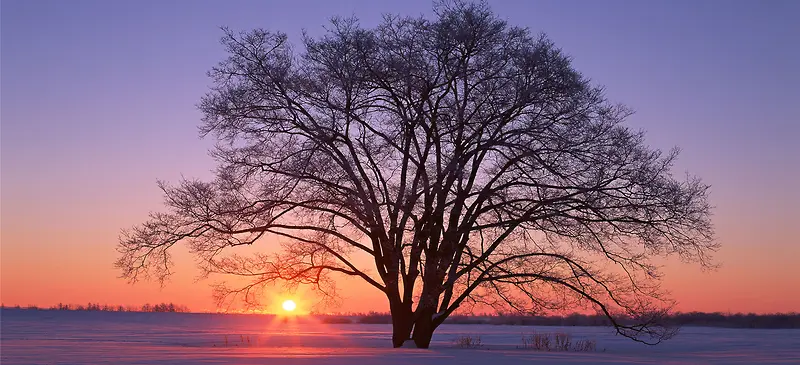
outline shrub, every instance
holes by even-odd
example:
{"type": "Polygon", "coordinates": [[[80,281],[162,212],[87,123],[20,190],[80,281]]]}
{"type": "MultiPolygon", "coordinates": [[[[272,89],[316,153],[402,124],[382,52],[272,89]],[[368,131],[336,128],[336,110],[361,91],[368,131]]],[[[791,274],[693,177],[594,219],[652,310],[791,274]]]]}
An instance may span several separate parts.
{"type": "Polygon", "coordinates": [[[596,351],[596,341],[587,339],[581,340],[573,343],[571,334],[563,333],[533,333],[527,334],[523,334],[521,340],[521,348],[542,351],[574,351],[579,352],[596,351]]]}
{"type": "Polygon", "coordinates": [[[480,336],[462,335],[454,339],[455,345],[460,348],[477,348],[482,346],[482,341],[480,336]]]}
{"type": "Polygon", "coordinates": [[[567,351],[570,349],[571,345],[571,337],[569,334],[563,333],[556,333],[555,336],[555,350],[562,351],[567,351]]]}
{"type": "Polygon", "coordinates": [[[591,340],[585,339],[586,340],[581,340],[577,341],[573,347],[573,351],[586,352],[591,352],[596,351],[596,342],[595,340],[591,340]]]}

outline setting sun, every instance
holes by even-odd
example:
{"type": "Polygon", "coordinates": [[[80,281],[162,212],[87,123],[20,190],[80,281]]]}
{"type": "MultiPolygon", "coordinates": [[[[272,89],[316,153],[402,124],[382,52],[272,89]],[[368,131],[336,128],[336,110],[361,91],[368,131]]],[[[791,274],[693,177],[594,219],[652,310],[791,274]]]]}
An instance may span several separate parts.
{"type": "Polygon", "coordinates": [[[286,311],[290,312],[295,310],[296,308],[296,303],[292,300],[287,300],[282,303],[282,308],[286,311]]]}

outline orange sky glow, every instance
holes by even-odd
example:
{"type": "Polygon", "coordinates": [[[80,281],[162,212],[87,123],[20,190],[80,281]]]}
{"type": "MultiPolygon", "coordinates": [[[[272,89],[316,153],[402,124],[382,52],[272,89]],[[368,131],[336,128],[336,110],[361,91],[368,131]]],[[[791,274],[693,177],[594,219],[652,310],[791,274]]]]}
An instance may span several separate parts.
{"type": "MultiPolygon", "coordinates": [[[[60,303],[93,303],[133,305],[160,302],[171,302],[184,305],[195,311],[216,311],[209,286],[214,280],[196,281],[197,271],[188,252],[183,247],[176,251],[176,273],[162,289],[157,283],[143,282],[131,285],[119,277],[112,264],[116,256],[114,248],[118,233],[115,228],[136,221],[134,214],[103,213],[99,204],[96,211],[88,207],[72,206],[75,212],[42,209],[49,223],[42,225],[24,215],[3,215],[2,246],[2,266],[0,298],[5,305],[27,305],[50,306],[60,303]]],[[[774,313],[796,311],[800,306],[800,291],[790,289],[799,287],[800,269],[794,262],[800,251],[797,246],[761,243],[756,250],[748,246],[749,242],[780,241],[780,236],[770,237],[733,221],[729,223],[722,217],[717,218],[723,248],[715,255],[720,267],[712,271],[702,271],[697,265],[671,260],[664,263],[665,286],[679,302],[677,309],[683,311],[774,313]]],[[[338,304],[315,309],[324,312],[387,312],[388,304],[380,292],[356,279],[342,277],[337,283],[340,300],[338,304]]],[[[297,302],[299,314],[314,309],[315,298],[305,288],[292,295],[277,288],[264,297],[263,312],[278,313],[284,300],[292,299],[297,302]]],[[[4,198],[3,212],[16,200],[4,198]]],[[[149,206],[158,207],[158,201],[148,196],[149,206]]],[[[129,203],[146,210],[145,204],[129,203]]],[[[122,202],[107,202],[112,207],[122,202]]],[[[261,242],[266,248],[271,242],[261,242]]]]}

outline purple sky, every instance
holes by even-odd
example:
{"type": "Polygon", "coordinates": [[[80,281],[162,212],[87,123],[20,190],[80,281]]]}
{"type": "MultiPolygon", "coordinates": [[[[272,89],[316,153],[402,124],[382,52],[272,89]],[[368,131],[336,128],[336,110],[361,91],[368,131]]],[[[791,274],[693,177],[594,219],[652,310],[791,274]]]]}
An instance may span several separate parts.
{"type": "MultiPolygon", "coordinates": [[[[430,0],[378,1],[87,1],[2,0],[1,79],[2,83],[2,293],[4,301],[47,301],[31,287],[44,286],[53,270],[86,272],[62,281],[103,280],[73,301],[105,301],[100,294],[111,282],[122,286],[111,267],[118,230],[143,221],[147,212],[161,208],[156,178],[174,181],[181,176],[208,177],[213,166],[205,151],[214,141],[198,139],[196,129],[201,115],[194,107],[211,83],[204,73],[225,56],[218,41],[223,25],[239,31],[259,27],[287,32],[296,45],[302,29],[317,35],[331,15],[357,15],[367,27],[379,23],[381,13],[431,14],[430,0]]],[[[719,237],[724,247],[719,256],[723,264],[714,283],[731,287],[718,295],[733,295],[739,275],[753,285],[766,280],[778,280],[776,285],[800,287],[798,215],[800,188],[800,1],[496,1],[489,2],[493,9],[512,24],[527,26],[534,32],[544,32],[573,59],[576,68],[606,88],[608,96],[637,110],[629,125],[647,130],[650,145],[660,148],[681,147],[683,151],[675,172],[690,171],[712,185],[711,195],[719,237]]],[[[776,296],[774,308],[800,307],[798,297],[786,302],[776,296]]]]}

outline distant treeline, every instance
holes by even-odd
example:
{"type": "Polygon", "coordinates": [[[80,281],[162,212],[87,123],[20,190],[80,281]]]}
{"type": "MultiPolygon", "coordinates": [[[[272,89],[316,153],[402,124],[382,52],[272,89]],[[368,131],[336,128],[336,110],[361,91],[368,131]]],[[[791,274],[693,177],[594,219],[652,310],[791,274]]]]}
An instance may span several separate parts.
{"type": "MultiPolygon", "coordinates": [[[[693,312],[687,313],[676,313],[664,319],[666,324],[681,326],[697,326],[739,328],[783,329],[791,329],[800,328],[800,314],[796,313],[778,314],[746,314],[738,313],[734,314],[693,312]]],[[[564,316],[532,316],[500,314],[502,315],[452,315],[445,320],[445,324],[479,324],[504,325],[555,326],[611,326],[610,320],[602,315],[571,314],[564,316]]],[[[370,312],[365,314],[321,315],[320,317],[323,322],[333,324],[345,324],[349,323],[362,324],[391,324],[391,316],[387,313],[370,312]]],[[[631,322],[623,318],[622,322],[631,322]]]]}
{"type": "Polygon", "coordinates": [[[670,317],[670,322],[681,325],[686,325],[716,327],[747,328],[782,329],[796,328],[800,328],[800,313],[757,314],[750,313],[746,314],[739,313],[733,314],[692,312],[687,313],[678,313],[670,317]]]}
{"type": "MultiPolygon", "coordinates": [[[[666,318],[664,322],[669,325],[767,329],[800,329],[800,313],[755,314],[731,313],[678,312],[666,318]]],[[[610,321],[603,315],[575,314],[561,316],[539,316],[506,314],[484,315],[451,315],[445,320],[446,324],[525,325],[530,326],[611,326],[610,321]]],[[[103,305],[91,302],[86,305],[60,304],[49,307],[39,307],[34,305],[9,307],[1,304],[2,308],[37,310],[90,311],[123,312],[190,312],[188,307],[171,303],[147,304],[141,306],[103,305]]],[[[313,315],[325,323],[334,324],[391,324],[391,314],[378,312],[368,313],[318,314],[313,315]]],[[[631,323],[629,319],[622,318],[622,323],[631,323]]]]}
{"type": "Polygon", "coordinates": [[[2,306],[2,308],[24,309],[33,310],[50,310],[73,311],[94,311],[117,312],[189,312],[188,307],[171,303],[147,304],[140,306],[133,306],[111,305],[95,303],[89,303],[85,306],[80,304],[66,304],[60,303],[50,307],[39,307],[35,305],[23,306],[16,305],[12,307],[2,306]]]}

